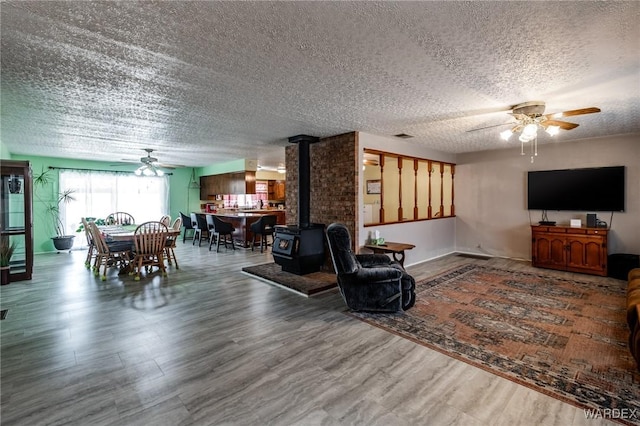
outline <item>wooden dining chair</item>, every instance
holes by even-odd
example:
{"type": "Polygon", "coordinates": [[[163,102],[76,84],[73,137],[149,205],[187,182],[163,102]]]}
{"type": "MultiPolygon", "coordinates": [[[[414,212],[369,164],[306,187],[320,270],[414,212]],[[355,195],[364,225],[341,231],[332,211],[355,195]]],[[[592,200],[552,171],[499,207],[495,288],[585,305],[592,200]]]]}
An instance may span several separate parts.
{"type": "Polygon", "coordinates": [[[143,267],[150,273],[153,266],[157,266],[162,272],[162,276],[166,276],[166,271],[164,263],[164,254],[166,243],[168,229],[164,224],[154,221],[150,221],[142,224],[137,227],[134,233],[134,257],[131,263],[132,267],[130,274],[135,275],[134,281],[140,281],[140,273],[143,267]]]}
{"type": "Polygon", "coordinates": [[[86,218],[82,217],[81,220],[85,234],[87,242],[88,248],[87,256],[85,261],[85,265],[87,269],[91,268],[91,261],[95,259],[97,252],[89,226],[89,222],[86,218]]]}
{"type": "MultiPolygon", "coordinates": [[[[165,247],[165,254],[167,261],[168,265],[172,265],[172,258],[175,263],[176,269],[179,269],[178,263],[176,258],[174,249],[176,248],[176,244],[179,237],[179,235],[173,235],[167,237],[165,247]]],[[[182,217],[177,217],[170,228],[175,231],[180,231],[182,224],[182,217]]]]}
{"type": "Polygon", "coordinates": [[[159,221],[169,228],[171,224],[171,216],[169,215],[162,215],[159,221]]]}
{"type": "Polygon", "coordinates": [[[106,280],[106,275],[107,267],[116,267],[123,270],[129,264],[131,257],[131,244],[128,242],[115,242],[108,244],[105,240],[98,226],[93,222],[88,222],[88,224],[93,242],[95,246],[96,253],[93,267],[94,275],[99,276],[101,266],[104,268],[101,277],[102,282],[106,280]]]}
{"type": "Polygon", "coordinates": [[[108,215],[104,222],[108,225],[131,225],[135,224],[135,220],[131,214],[124,212],[116,212],[108,215]]]}

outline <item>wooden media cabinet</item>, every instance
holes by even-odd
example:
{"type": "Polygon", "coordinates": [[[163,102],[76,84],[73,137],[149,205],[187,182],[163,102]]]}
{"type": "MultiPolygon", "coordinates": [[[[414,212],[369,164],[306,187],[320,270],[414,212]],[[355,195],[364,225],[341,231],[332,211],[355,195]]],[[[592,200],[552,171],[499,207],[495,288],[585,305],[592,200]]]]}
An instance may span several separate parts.
{"type": "Polygon", "coordinates": [[[602,276],[607,276],[607,244],[608,228],[596,228],[540,225],[533,225],[532,230],[532,265],[537,267],[569,271],[602,276]]]}

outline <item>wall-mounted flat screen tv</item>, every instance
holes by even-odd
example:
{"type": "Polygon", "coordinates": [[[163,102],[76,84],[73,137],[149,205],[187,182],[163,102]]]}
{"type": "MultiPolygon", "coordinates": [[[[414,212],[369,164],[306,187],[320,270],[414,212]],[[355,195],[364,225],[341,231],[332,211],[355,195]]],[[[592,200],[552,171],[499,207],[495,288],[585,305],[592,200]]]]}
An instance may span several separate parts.
{"type": "Polygon", "coordinates": [[[624,211],[625,205],[625,166],[620,166],[610,167],[537,171],[528,171],[528,210],[604,211],[624,211]]]}

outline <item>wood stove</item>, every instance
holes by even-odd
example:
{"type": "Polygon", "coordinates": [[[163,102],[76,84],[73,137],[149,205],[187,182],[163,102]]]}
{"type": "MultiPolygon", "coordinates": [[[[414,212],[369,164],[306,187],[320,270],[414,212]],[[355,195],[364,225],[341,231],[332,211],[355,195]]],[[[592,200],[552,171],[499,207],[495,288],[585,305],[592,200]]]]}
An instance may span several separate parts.
{"type": "Polygon", "coordinates": [[[275,227],[272,251],[275,263],[281,266],[283,271],[301,275],[319,271],[324,262],[324,224],[310,223],[310,163],[309,148],[311,143],[317,142],[319,138],[306,135],[299,135],[288,138],[290,143],[297,143],[299,148],[298,201],[298,225],[279,226],[275,227]]]}
{"type": "Polygon", "coordinates": [[[324,224],[311,224],[305,228],[301,228],[297,226],[275,226],[274,241],[272,248],[272,252],[274,257],[274,261],[281,266],[283,271],[290,272],[295,274],[302,275],[318,271],[324,262],[324,224]]]}

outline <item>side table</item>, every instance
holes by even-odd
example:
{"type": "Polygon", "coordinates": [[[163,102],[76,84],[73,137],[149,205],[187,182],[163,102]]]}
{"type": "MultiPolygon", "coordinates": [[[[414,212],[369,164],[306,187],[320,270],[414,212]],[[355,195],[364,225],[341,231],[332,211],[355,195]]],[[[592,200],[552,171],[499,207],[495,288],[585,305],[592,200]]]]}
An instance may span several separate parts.
{"type": "Polygon", "coordinates": [[[364,247],[371,250],[375,253],[381,254],[391,253],[394,260],[398,261],[404,268],[405,250],[413,249],[415,245],[405,243],[391,242],[386,242],[382,245],[376,245],[370,244],[364,245],[364,247]]]}

